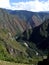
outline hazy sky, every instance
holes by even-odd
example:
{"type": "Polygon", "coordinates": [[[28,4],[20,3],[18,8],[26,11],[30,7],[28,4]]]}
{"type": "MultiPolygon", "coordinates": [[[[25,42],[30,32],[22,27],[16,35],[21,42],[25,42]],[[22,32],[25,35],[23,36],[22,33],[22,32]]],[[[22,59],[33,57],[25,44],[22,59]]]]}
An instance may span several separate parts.
{"type": "Polygon", "coordinates": [[[34,11],[38,11],[36,12],[41,11],[49,11],[49,0],[0,0],[0,8],[3,8],[15,10],[23,10],[34,11]]]}

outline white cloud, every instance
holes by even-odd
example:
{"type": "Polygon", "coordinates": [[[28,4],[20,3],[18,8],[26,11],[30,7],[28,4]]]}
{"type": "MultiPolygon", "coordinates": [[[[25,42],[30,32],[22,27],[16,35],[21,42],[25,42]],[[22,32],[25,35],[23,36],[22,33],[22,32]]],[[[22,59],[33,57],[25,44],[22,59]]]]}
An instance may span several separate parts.
{"type": "Polygon", "coordinates": [[[12,3],[14,9],[20,10],[24,10],[33,11],[49,11],[49,0],[46,2],[42,1],[41,3],[39,0],[35,0],[35,1],[23,2],[16,3],[12,3]]]}
{"type": "Polygon", "coordinates": [[[35,11],[49,11],[49,0],[46,2],[42,1],[41,3],[39,0],[30,1],[28,2],[24,2],[12,3],[10,5],[9,0],[0,0],[0,7],[5,8],[11,9],[14,10],[22,10],[35,11]]]}
{"type": "Polygon", "coordinates": [[[11,7],[9,1],[10,0],[0,0],[0,8],[4,8],[11,9],[11,7]]]}

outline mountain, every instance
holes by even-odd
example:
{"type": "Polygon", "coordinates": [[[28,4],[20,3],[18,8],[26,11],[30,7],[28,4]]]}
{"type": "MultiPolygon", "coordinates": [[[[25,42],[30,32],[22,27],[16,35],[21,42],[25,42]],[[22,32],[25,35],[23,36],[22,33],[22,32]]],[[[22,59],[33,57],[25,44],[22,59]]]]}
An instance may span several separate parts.
{"type": "Polygon", "coordinates": [[[47,19],[39,26],[34,28],[32,33],[30,37],[30,41],[32,41],[37,44],[37,48],[38,47],[43,50],[44,50],[49,48],[49,39],[48,41],[49,37],[49,19],[47,19]]]}
{"type": "Polygon", "coordinates": [[[14,62],[23,63],[34,63],[36,62],[32,60],[36,60],[37,63],[38,58],[40,60],[47,52],[49,49],[49,12],[31,12],[27,11],[23,10],[25,11],[21,10],[14,10],[16,11],[3,9],[0,8],[0,60],[10,61],[14,62]]]}

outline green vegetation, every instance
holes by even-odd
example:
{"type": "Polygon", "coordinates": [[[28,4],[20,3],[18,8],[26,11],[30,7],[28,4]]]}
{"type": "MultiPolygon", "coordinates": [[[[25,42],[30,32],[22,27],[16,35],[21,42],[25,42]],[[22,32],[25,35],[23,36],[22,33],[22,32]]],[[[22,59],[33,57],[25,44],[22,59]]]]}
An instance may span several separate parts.
{"type": "MultiPolygon", "coordinates": [[[[19,50],[19,51],[25,52],[26,49],[25,49],[25,47],[21,46],[21,44],[18,43],[18,42],[17,43],[15,39],[12,40],[12,39],[11,39],[12,37],[9,37],[7,40],[6,36],[8,37],[8,35],[7,35],[8,33],[6,33],[5,35],[4,30],[1,31],[0,29],[1,32],[0,33],[1,35],[0,35],[0,60],[5,60],[5,61],[12,61],[12,62],[21,62],[21,59],[24,56],[18,55],[14,57],[14,56],[11,55],[11,54],[9,54],[9,52],[7,51],[7,49],[9,50],[10,47],[8,47],[8,46],[11,46],[12,48],[19,50]],[[7,45],[7,48],[6,48],[6,45],[7,45]],[[7,43],[9,43],[7,44],[7,43]]],[[[12,53],[14,53],[14,51],[12,53]]],[[[10,51],[11,52],[11,51],[10,51]]],[[[23,53],[22,53],[23,54],[23,53]]],[[[25,57],[24,57],[25,58],[25,57]]],[[[23,61],[22,61],[23,62],[23,61]]]]}
{"type": "Polygon", "coordinates": [[[17,63],[10,62],[4,61],[0,61],[0,65],[29,65],[29,64],[17,63]]]}

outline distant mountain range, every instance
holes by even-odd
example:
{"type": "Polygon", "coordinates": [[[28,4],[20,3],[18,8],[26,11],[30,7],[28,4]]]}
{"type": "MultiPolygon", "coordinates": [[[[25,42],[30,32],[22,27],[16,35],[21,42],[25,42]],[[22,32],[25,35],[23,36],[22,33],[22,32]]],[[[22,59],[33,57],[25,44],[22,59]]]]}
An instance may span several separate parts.
{"type": "Polygon", "coordinates": [[[2,55],[3,53],[3,57],[1,57],[1,59],[5,60],[3,59],[7,60],[8,57],[8,61],[10,56],[11,56],[11,61],[12,59],[16,62],[25,62],[23,63],[28,62],[29,64],[30,57],[32,60],[33,57],[37,58],[39,54],[40,57],[43,56],[43,55],[48,53],[49,47],[49,12],[33,12],[22,10],[18,10],[12,11],[14,10],[1,9],[0,7],[0,47],[1,45],[0,52],[2,49],[2,52],[0,54],[2,55]],[[19,61],[19,59],[23,59],[24,57],[24,60],[29,60],[27,61],[19,61]],[[5,52],[6,50],[6,54],[5,52]],[[9,54],[9,58],[8,56],[9,54]]]}

